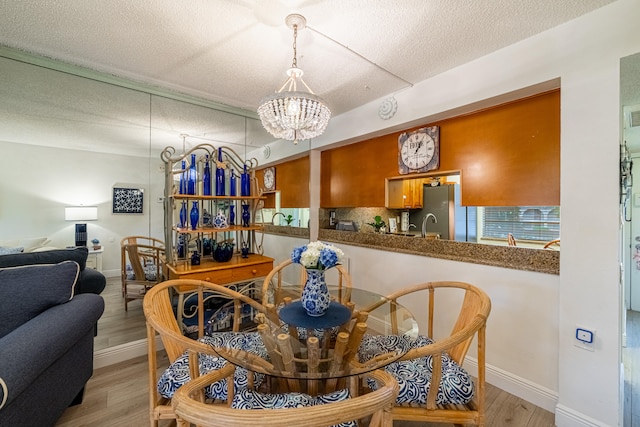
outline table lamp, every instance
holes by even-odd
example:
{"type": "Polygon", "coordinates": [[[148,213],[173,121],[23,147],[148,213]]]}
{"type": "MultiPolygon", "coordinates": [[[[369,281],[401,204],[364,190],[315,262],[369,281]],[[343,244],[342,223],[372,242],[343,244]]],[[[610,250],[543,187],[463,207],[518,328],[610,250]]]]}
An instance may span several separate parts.
{"type": "MultiPolygon", "coordinates": [[[[98,210],[96,206],[77,206],[73,207],[65,207],[65,221],[82,221],[97,220],[98,218],[97,214],[98,210]]],[[[85,223],[75,225],[75,246],[86,246],[87,242],[87,224],[85,223]]]]}

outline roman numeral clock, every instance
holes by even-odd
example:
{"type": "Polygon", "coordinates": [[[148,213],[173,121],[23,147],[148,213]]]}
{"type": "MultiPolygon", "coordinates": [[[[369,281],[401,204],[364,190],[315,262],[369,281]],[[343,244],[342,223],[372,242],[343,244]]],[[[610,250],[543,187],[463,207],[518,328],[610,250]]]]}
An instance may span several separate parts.
{"type": "Polygon", "coordinates": [[[401,134],[398,139],[398,163],[399,173],[403,174],[425,172],[431,170],[438,169],[439,165],[439,126],[423,127],[411,132],[405,132],[401,134]]]}

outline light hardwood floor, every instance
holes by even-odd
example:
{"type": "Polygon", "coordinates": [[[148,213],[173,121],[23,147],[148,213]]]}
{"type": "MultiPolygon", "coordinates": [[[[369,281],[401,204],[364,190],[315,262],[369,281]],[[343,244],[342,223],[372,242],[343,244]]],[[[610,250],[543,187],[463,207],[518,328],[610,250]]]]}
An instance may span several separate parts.
{"type": "Polygon", "coordinates": [[[626,347],[623,348],[624,377],[624,427],[640,427],[640,312],[634,311],[627,311],[627,340],[626,347]]]}
{"type": "Polygon", "coordinates": [[[101,294],[105,301],[105,310],[98,322],[98,334],[94,343],[94,348],[96,351],[126,343],[146,338],[145,318],[142,309],[142,299],[129,302],[128,312],[124,308],[124,301],[122,297],[122,290],[121,282],[119,277],[111,277],[107,279],[107,284],[105,289],[101,294]]]}
{"type": "MultiPolygon", "coordinates": [[[[68,409],[56,425],[58,427],[78,427],[82,426],[103,427],[132,427],[149,426],[147,357],[143,356],[132,360],[96,370],[87,385],[83,404],[68,409]]],[[[124,311],[119,278],[109,278],[106,288],[102,295],[105,299],[106,305],[105,313],[99,322],[96,343],[97,350],[146,337],[143,314],[140,301],[130,302],[128,312],[124,311]]],[[[488,384],[486,400],[487,406],[487,427],[513,426],[518,427],[554,427],[554,418],[553,414],[488,384]]],[[[403,422],[396,422],[393,427],[447,427],[452,425],[403,422]]],[[[165,362],[160,368],[164,369],[168,364],[166,356],[162,353],[165,362]]],[[[160,427],[171,425],[168,421],[160,422],[160,427]]]]}
{"type": "MultiPolygon", "coordinates": [[[[87,385],[83,404],[68,409],[55,427],[78,427],[83,426],[116,427],[149,426],[148,399],[148,378],[146,357],[141,357],[97,370],[87,385]]],[[[554,427],[554,415],[532,404],[490,385],[487,385],[487,427],[513,426],[518,427],[554,427]]],[[[393,427],[451,427],[451,424],[441,424],[402,422],[395,422],[393,427]]],[[[167,421],[162,421],[161,427],[172,425],[167,421]]],[[[165,365],[169,362],[164,357],[165,365]]]]}

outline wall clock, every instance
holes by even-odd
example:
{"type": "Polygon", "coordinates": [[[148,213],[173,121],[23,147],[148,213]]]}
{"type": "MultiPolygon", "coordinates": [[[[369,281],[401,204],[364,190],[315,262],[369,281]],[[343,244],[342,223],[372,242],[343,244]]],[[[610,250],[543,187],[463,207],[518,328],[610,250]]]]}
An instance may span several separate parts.
{"type": "Polygon", "coordinates": [[[417,172],[425,172],[431,170],[438,169],[439,165],[439,126],[432,126],[419,129],[415,131],[401,133],[398,139],[398,168],[400,174],[405,174],[417,172]]]}
{"type": "Polygon", "coordinates": [[[276,186],[275,185],[275,168],[273,167],[268,167],[270,168],[265,168],[263,174],[263,179],[264,191],[274,191],[276,186]]]}

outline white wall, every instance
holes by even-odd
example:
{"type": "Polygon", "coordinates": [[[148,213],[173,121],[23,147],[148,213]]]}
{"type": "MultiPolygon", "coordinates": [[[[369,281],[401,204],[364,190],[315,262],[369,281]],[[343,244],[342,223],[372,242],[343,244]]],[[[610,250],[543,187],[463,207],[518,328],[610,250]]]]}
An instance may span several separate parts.
{"type": "MultiPolygon", "coordinates": [[[[444,117],[471,105],[559,78],[561,90],[561,183],[562,231],[561,273],[559,277],[436,260],[348,247],[355,283],[381,283],[380,278],[387,279],[390,286],[433,277],[466,279],[483,287],[492,297],[494,306],[489,323],[488,363],[515,385],[523,377],[522,394],[527,390],[551,398],[557,393],[556,420],[557,426],[621,426],[620,366],[621,294],[619,273],[620,251],[619,237],[618,174],[620,133],[619,70],[620,58],[640,51],[640,3],[636,0],[619,0],[585,16],[420,83],[395,95],[399,106],[397,115],[387,122],[377,119],[378,101],[332,119],[326,133],[312,142],[315,150],[345,141],[354,141],[444,117]],[[595,352],[589,352],[573,346],[576,324],[596,330],[595,352]]],[[[272,147],[271,163],[296,150],[284,141],[272,147]]],[[[261,152],[250,153],[262,161],[261,152]]]]}
{"type": "Polygon", "coordinates": [[[98,238],[104,248],[103,267],[106,275],[115,276],[120,275],[120,240],[127,235],[151,235],[163,240],[163,223],[162,204],[156,201],[162,194],[163,175],[157,166],[151,168],[150,164],[156,164],[155,160],[74,150],[57,149],[33,145],[0,142],[0,152],[5,153],[0,182],[0,241],[15,238],[46,237],[52,239],[51,246],[62,248],[74,245],[75,222],[64,221],[64,207],[81,204],[98,206],[98,221],[87,221],[88,239],[98,238]],[[112,214],[112,188],[116,185],[138,187],[145,189],[143,214],[112,214]],[[150,181],[159,182],[160,188],[155,184],[150,186],[150,181]]]}

